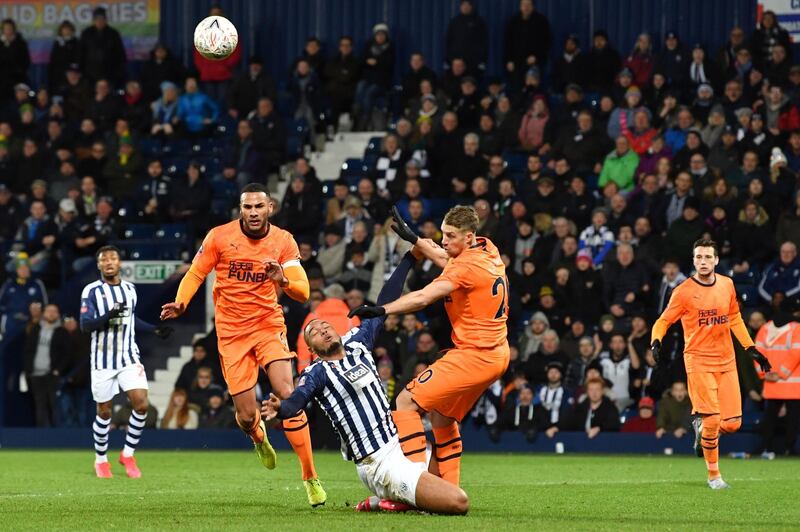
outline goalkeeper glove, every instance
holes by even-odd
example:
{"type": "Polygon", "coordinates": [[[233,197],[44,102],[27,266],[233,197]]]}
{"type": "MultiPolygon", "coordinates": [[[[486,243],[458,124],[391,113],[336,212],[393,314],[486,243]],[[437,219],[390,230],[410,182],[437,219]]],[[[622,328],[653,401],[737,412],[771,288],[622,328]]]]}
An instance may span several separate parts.
{"type": "Polygon", "coordinates": [[[660,340],[656,339],[651,343],[651,349],[652,353],[657,365],[661,365],[665,362],[666,356],[662,357],[661,349],[662,345],[660,340]]]}
{"type": "Polygon", "coordinates": [[[758,363],[761,369],[765,373],[771,372],[771,365],[767,358],[763,354],[759,352],[755,346],[752,346],[747,349],[747,353],[750,354],[754,361],[758,363]]]}
{"type": "Polygon", "coordinates": [[[392,230],[402,239],[414,245],[417,241],[419,237],[418,236],[403,219],[399,211],[396,206],[392,206],[392,216],[395,222],[392,226],[392,230]]]}
{"type": "Polygon", "coordinates": [[[362,305],[351,310],[348,314],[348,318],[353,318],[351,317],[357,316],[362,319],[367,319],[379,317],[383,316],[387,313],[383,306],[376,306],[362,305]]]}
{"type": "Polygon", "coordinates": [[[157,326],[153,331],[159,338],[166,339],[171,335],[174,330],[171,326],[157,326]]]}

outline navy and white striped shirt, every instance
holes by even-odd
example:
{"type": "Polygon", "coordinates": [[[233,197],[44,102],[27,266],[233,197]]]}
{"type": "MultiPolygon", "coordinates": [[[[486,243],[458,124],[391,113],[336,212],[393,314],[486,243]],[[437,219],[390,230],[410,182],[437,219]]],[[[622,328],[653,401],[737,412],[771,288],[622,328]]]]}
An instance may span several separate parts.
{"type": "MultiPolygon", "coordinates": [[[[383,325],[384,317],[365,320],[359,327],[352,329],[341,338],[345,356],[339,360],[324,360],[319,358],[302,372],[297,387],[289,398],[282,402],[278,416],[281,420],[292,417],[312,399],[316,400],[332,423],[342,442],[342,454],[345,459],[359,461],[375,452],[397,437],[397,429],[392,419],[390,407],[383,388],[372,353],[375,339],[383,325]]],[[[408,272],[416,261],[408,252],[385,284],[377,300],[379,305],[399,297],[408,272]]]]}
{"type": "Polygon", "coordinates": [[[135,326],[143,323],[135,317],[137,295],[134,284],[126,281],[113,285],[101,280],[86,285],[82,291],[80,319],[81,329],[85,332],[91,331],[91,366],[92,370],[121,369],[127,366],[140,363],[139,350],[135,340],[135,326]],[[114,319],[109,319],[108,314],[117,302],[127,307],[125,311],[114,319]]]}
{"type": "Polygon", "coordinates": [[[397,432],[371,351],[376,332],[382,325],[383,319],[376,318],[364,321],[361,327],[355,328],[342,337],[345,355],[341,360],[317,360],[302,372],[296,391],[301,393],[306,402],[313,397],[331,421],[342,442],[342,453],[345,459],[358,461],[375,452],[396,437],[397,432]]]}

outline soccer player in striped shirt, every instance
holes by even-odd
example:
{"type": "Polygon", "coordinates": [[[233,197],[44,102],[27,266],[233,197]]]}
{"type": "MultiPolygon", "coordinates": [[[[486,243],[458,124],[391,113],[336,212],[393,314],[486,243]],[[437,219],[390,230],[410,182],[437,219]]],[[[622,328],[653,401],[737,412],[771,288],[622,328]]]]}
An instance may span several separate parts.
{"type": "Polygon", "coordinates": [[[708,472],[708,486],[712,489],[725,489],[730,487],[722,478],[719,468],[719,435],[736,432],[741,427],[742,417],[740,389],[731,332],[766,373],[770,370],[769,361],[756,348],[742,320],[732,278],[715,273],[719,260],[716,243],[708,239],[700,239],[693,244],[693,263],[696,273],[674,289],[667,307],[652,327],[651,346],[654,357],[659,364],[666,362],[666,355],[661,353],[661,342],[670,326],[680,318],[684,333],[684,358],[687,375],[688,390],[694,415],[695,453],[705,459],[708,472]]]}
{"type": "MultiPolygon", "coordinates": [[[[364,484],[374,495],[358,505],[356,510],[363,511],[410,509],[407,505],[435,513],[463,514],[467,512],[469,503],[467,496],[459,487],[427,472],[425,463],[413,462],[404,456],[387,399],[384,393],[372,353],[374,341],[383,324],[384,317],[367,319],[341,338],[329,322],[317,319],[309,322],[302,333],[310,349],[319,358],[302,372],[297,386],[290,396],[282,401],[273,394],[262,405],[262,415],[267,419],[286,419],[295,416],[312,398],[316,400],[331,421],[341,440],[343,457],[356,463],[358,474],[364,484]]],[[[409,251],[385,283],[378,298],[379,305],[400,297],[407,274],[416,261],[409,251]]]]}
{"type": "Polygon", "coordinates": [[[162,338],[167,338],[172,331],[171,327],[155,326],[136,317],[137,294],[134,284],[120,279],[121,262],[119,249],[112,246],[104,246],[98,250],[96,256],[102,278],[85,286],[81,295],[80,325],[83,332],[91,332],[91,385],[93,397],[97,404],[97,415],[93,425],[95,453],[95,471],[98,478],[112,478],[112,472],[107,458],[108,438],[112,413],[112,400],[121,390],[127,393],[132,406],[124,448],[118,460],[125,467],[128,477],[138,478],[142,475],[133,456],[144,427],[148,405],[148,383],[136,341],[136,329],[154,333],[162,338]]]}

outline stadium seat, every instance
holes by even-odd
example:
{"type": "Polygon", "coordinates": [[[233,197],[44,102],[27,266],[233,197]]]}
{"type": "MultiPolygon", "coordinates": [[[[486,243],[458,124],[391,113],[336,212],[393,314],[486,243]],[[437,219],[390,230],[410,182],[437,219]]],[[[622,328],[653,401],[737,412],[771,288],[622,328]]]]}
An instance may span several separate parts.
{"type": "Polygon", "coordinates": [[[348,158],[343,164],[340,174],[340,178],[349,180],[354,178],[359,179],[366,173],[367,169],[362,159],[352,158],[348,158]]]}
{"type": "Polygon", "coordinates": [[[507,164],[507,171],[510,173],[525,173],[527,168],[527,162],[528,156],[526,153],[506,151],[503,155],[503,157],[507,164]]]}
{"type": "Polygon", "coordinates": [[[155,238],[157,226],[153,224],[128,224],[125,229],[123,235],[126,240],[146,240],[155,238]]]}
{"type": "Polygon", "coordinates": [[[154,236],[158,239],[164,239],[185,240],[188,234],[188,228],[186,224],[173,223],[175,224],[162,224],[156,231],[154,236]]]}

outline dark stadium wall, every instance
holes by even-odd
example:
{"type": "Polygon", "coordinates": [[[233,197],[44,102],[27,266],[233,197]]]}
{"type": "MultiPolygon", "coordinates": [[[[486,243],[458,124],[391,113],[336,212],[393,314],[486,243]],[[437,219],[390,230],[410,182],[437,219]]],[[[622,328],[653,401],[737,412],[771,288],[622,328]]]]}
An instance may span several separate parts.
{"type": "MultiPolygon", "coordinates": [[[[306,37],[317,36],[322,40],[327,54],[335,52],[339,35],[352,35],[360,52],[375,23],[387,21],[396,49],[396,82],[406,68],[410,51],[417,49],[423,52],[432,68],[440,70],[444,55],[444,39],[449,20],[457,13],[460,0],[257,0],[161,0],[161,39],[187,64],[191,64],[191,44],[194,27],[207,13],[212,4],[218,3],[238,28],[245,58],[253,52],[260,54],[275,78],[283,81],[293,58],[301,53],[306,37]]],[[[699,41],[714,53],[727,39],[730,28],[740,24],[748,35],[755,24],[756,1],[750,0],[535,0],[536,8],[549,18],[554,34],[553,52],[558,53],[564,38],[571,33],[577,33],[584,49],[588,49],[592,33],[598,29],[606,29],[613,45],[624,55],[629,53],[638,34],[644,31],[651,33],[658,49],[667,31],[674,30],[688,47],[699,41]]],[[[518,0],[475,0],[476,9],[484,18],[490,30],[489,73],[500,74],[503,49],[502,33],[507,18],[518,10],[518,0]]]]}

